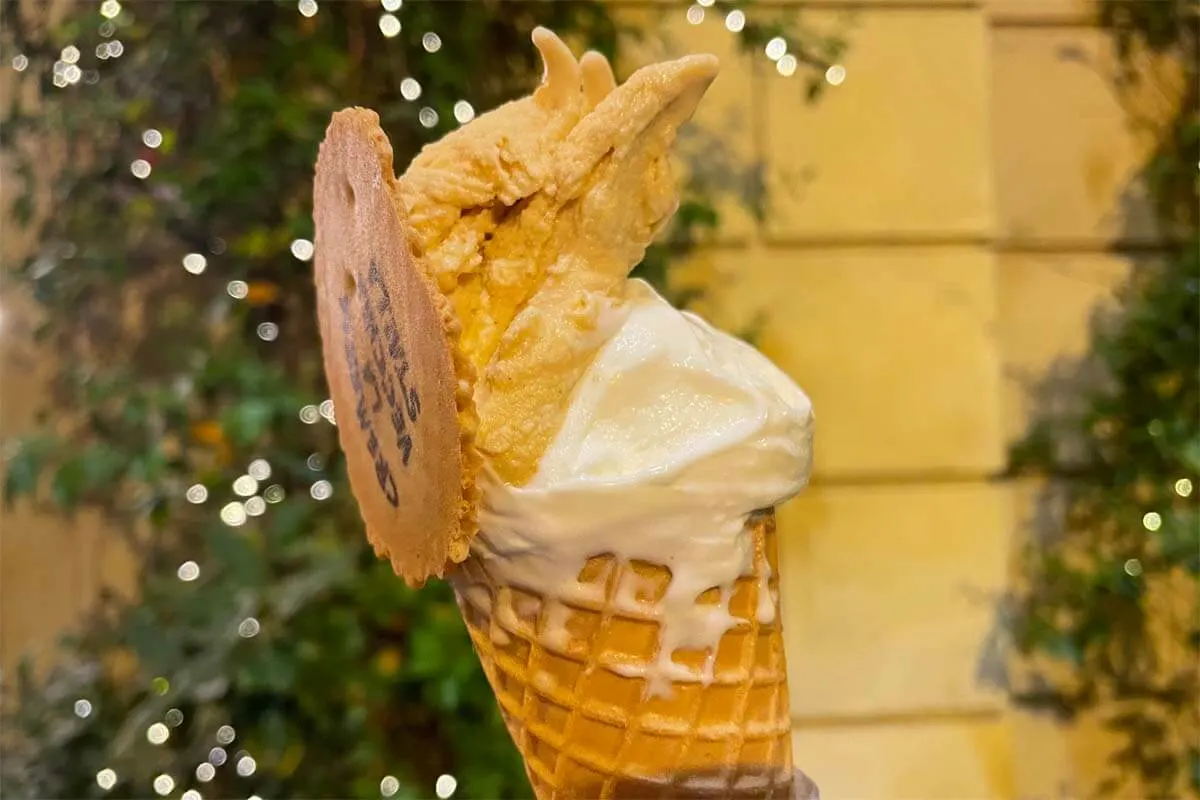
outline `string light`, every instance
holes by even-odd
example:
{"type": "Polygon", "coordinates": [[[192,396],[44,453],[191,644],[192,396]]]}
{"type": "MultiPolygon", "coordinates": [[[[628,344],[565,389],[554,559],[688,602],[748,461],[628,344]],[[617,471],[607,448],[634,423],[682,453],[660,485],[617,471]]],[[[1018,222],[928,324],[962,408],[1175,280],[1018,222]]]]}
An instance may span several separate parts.
{"type": "Polygon", "coordinates": [[[705,9],[700,5],[693,5],[688,8],[686,12],[686,18],[689,23],[693,25],[699,25],[705,20],[705,9]]]}
{"type": "Polygon", "coordinates": [[[285,490],[280,486],[276,484],[268,487],[263,494],[264,499],[269,503],[274,504],[281,502],[285,497],[285,490]]]}
{"type": "Polygon", "coordinates": [[[745,14],[739,9],[734,9],[728,13],[725,19],[725,26],[727,30],[733,33],[737,33],[743,30],[746,21],[745,14]]]}
{"type": "Polygon", "coordinates": [[[310,489],[310,494],[312,498],[319,501],[323,501],[328,499],[332,496],[333,492],[332,484],[327,480],[322,479],[313,483],[310,489]]]}
{"type": "Polygon", "coordinates": [[[245,501],[244,506],[247,515],[254,517],[261,516],[266,511],[266,501],[261,497],[256,496],[250,498],[245,501]]]}
{"type": "Polygon", "coordinates": [[[1161,514],[1152,511],[1145,514],[1142,521],[1144,528],[1151,532],[1156,532],[1161,528],[1162,522],[1161,514]]]}
{"type": "Polygon", "coordinates": [[[224,745],[228,745],[233,742],[236,737],[235,729],[231,726],[227,725],[223,725],[217,730],[215,737],[219,744],[224,745]]]}
{"type": "Polygon", "coordinates": [[[191,274],[196,275],[202,274],[205,270],[207,265],[207,260],[202,254],[193,252],[184,256],[182,263],[185,270],[191,274]]]}
{"type": "Polygon", "coordinates": [[[1126,561],[1124,565],[1124,570],[1129,576],[1134,577],[1141,576],[1143,569],[1141,562],[1135,558],[1131,558],[1126,561]]]}
{"type": "Polygon", "coordinates": [[[90,701],[86,699],[77,699],[74,704],[74,712],[78,718],[87,718],[92,713],[93,707],[90,701]]]}
{"type": "Polygon", "coordinates": [[[235,494],[242,497],[248,497],[256,493],[258,489],[258,482],[250,475],[246,474],[238,477],[232,484],[232,488],[235,494]]]}
{"type": "Polygon", "coordinates": [[[252,461],[247,468],[247,474],[257,481],[262,481],[267,479],[271,476],[272,472],[270,464],[266,459],[260,458],[252,461]]]}
{"type": "Polygon", "coordinates": [[[197,563],[189,560],[180,565],[177,571],[178,579],[184,582],[192,582],[199,578],[200,573],[200,569],[197,563]]]}
{"type": "Polygon", "coordinates": [[[105,768],[98,771],[96,775],[96,781],[99,787],[105,791],[109,791],[116,785],[118,777],[116,772],[110,768],[105,768]]]}
{"type": "Polygon", "coordinates": [[[319,414],[328,421],[333,422],[335,417],[334,405],[332,399],[328,398],[319,403],[319,414]]]}
{"type": "Polygon", "coordinates": [[[425,128],[433,128],[437,123],[439,118],[436,110],[431,107],[423,107],[418,114],[418,120],[425,128]]]}
{"type": "Polygon", "coordinates": [[[400,92],[402,97],[406,100],[413,101],[419,98],[422,92],[422,88],[418,81],[410,77],[402,80],[400,86],[400,92]]]}
{"type": "Polygon", "coordinates": [[[312,242],[306,239],[299,238],[292,241],[290,248],[292,255],[299,260],[304,261],[308,261],[313,257],[314,251],[314,247],[312,242]]]}
{"type": "Polygon", "coordinates": [[[225,505],[221,510],[219,514],[221,520],[227,525],[231,527],[238,527],[242,525],[246,522],[247,516],[244,505],[240,502],[234,501],[225,505]]]}
{"type": "Polygon", "coordinates": [[[118,16],[121,11],[121,4],[116,0],[105,0],[101,3],[100,10],[101,15],[108,19],[112,19],[118,16]]]}
{"type": "Polygon", "coordinates": [[[388,38],[392,38],[396,36],[400,33],[402,28],[400,20],[394,15],[390,13],[386,13],[380,16],[379,25],[381,33],[388,38]]]}
{"type": "Polygon", "coordinates": [[[441,49],[442,43],[440,36],[434,32],[426,32],[422,37],[422,45],[426,52],[430,53],[434,53],[441,49]]]}
{"type": "Polygon", "coordinates": [[[846,76],[846,68],[838,63],[829,67],[825,73],[825,79],[830,85],[837,86],[841,85],[844,81],[846,76]]]}
{"type": "Polygon", "coordinates": [[[786,40],[782,37],[777,36],[770,40],[765,47],[765,53],[770,60],[777,61],[787,53],[788,46],[786,40]]]}
{"type": "Polygon", "coordinates": [[[312,18],[318,11],[318,4],[313,0],[299,0],[298,7],[299,13],[306,18],[312,18]]]}
{"type": "Polygon", "coordinates": [[[239,776],[246,777],[253,775],[257,767],[256,761],[250,755],[245,755],[239,759],[236,765],[236,771],[239,776]]]}
{"type": "Polygon", "coordinates": [[[202,800],[202,796],[196,789],[190,789],[181,794],[180,800],[202,800]]]}
{"type": "Polygon", "coordinates": [[[445,800],[453,795],[457,787],[457,781],[452,775],[444,774],[438,777],[435,784],[435,793],[440,800],[445,800]]]}
{"type": "Polygon", "coordinates": [[[795,74],[798,64],[797,59],[792,54],[784,54],[776,63],[776,69],[779,74],[784,77],[790,77],[795,74]]]}
{"type": "Polygon", "coordinates": [[[158,722],[151,725],[147,728],[146,737],[151,744],[160,745],[166,742],[169,737],[169,730],[165,724],[158,722]]]}
{"type": "Polygon", "coordinates": [[[226,762],[227,758],[226,750],[222,747],[217,746],[211,749],[208,756],[208,761],[215,766],[221,766],[226,762]]]}
{"type": "Polygon", "coordinates": [[[260,624],[256,618],[252,617],[247,617],[238,625],[238,634],[243,638],[252,638],[260,632],[261,628],[260,624]]]}
{"type": "Polygon", "coordinates": [[[249,289],[248,285],[245,281],[239,280],[234,280],[227,283],[227,292],[231,298],[240,300],[248,296],[249,289]]]}
{"type": "Polygon", "coordinates": [[[143,144],[148,147],[154,149],[158,148],[163,143],[163,136],[159,130],[151,128],[143,132],[142,137],[143,144]]]}
{"type": "Polygon", "coordinates": [[[398,779],[393,776],[389,775],[383,778],[380,783],[380,792],[383,797],[391,797],[397,793],[400,785],[398,779]]]}
{"type": "Polygon", "coordinates": [[[196,767],[195,774],[198,781],[205,782],[210,782],[215,777],[216,771],[214,765],[208,762],[203,762],[196,767]]]}
{"type": "Polygon", "coordinates": [[[197,504],[202,504],[208,499],[208,490],[203,484],[195,484],[186,491],[186,498],[190,503],[197,504]]]}
{"type": "Polygon", "coordinates": [[[324,465],[322,457],[317,452],[309,455],[306,461],[306,466],[313,471],[320,471],[324,465]]]}
{"type": "Polygon", "coordinates": [[[19,54],[14,56],[11,63],[13,69],[19,72],[26,70],[29,64],[29,58],[23,54],[19,54]]]}
{"type": "Polygon", "coordinates": [[[382,0],[381,4],[385,11],[392,12],[399,10],[402,5],[402,0],[382,0]]]}
{"type": "Polygon", "coordinates": [[[183,712],[177,708],[170,708],[165,715],[165,719],[168,725],[172,727],[177,727],[181,725],[184,719],[183,712]]]}
{"type": "Polygon", "coordinates": [[[309,404],[302,407],[299,412],[299,417],[302,422],[306,424],[315,424],[321,416],[318,410],[317,406],[309,404]]]}
{"type": "Polygon", "coordinates": [[[60,59],[67,64],[75,64],[78,60],[80,56],[80,51],[75,45],[70,45],[64,48],[63,48],[60,54],[60,59]]]}
{"type": "Polygon", "coordinates": [[[1174,490],[1178,496],[1185,498],[1190,496],[1193,490],[1193,485],[1191,480],[1187,478],[1179,478],[1174,484],[1174,490]]]}

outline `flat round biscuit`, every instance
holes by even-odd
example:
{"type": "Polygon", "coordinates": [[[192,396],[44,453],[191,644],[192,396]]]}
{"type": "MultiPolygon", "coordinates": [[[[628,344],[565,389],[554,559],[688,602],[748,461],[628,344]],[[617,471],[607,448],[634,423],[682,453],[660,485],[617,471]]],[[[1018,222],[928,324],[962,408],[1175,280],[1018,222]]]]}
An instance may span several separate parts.
{"type": "Polygon", "coordinates": [[[354,107],[335,113],[319,151],[314,186],[315,280],[325,371],[333,401],[340,443],[346,457],[350,483],[374,547],[413,586],[465,559],[475,530],[474,481],[477,460],[471,447],[473,374],[457,350],[459,327],[448,304],[426,276],[414,251],[394,178],[392,148],[374,112],[354,107]]]}

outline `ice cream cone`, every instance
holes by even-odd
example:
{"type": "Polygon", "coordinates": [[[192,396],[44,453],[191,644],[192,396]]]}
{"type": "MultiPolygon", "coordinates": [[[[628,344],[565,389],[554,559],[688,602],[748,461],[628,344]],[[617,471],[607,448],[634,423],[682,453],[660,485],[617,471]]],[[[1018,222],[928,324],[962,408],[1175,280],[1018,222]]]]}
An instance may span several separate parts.
{"type": "Polygon", "coordinates": [[[374,112],[351,108],[335,115],[321,148],[314,182],[315,278],[324,360],[350,482],[372,544],[413,587],[441,576],[452,581],[469,632],[538,798],[794,798],[808,785],[793,772],[774,516],[770,509],[803,488],[811,463],[811,404],[791,380],[752,348],[673,308],[647,285],[626,277],[676,203],[666,158],[676,132],[716,74],[716,59],[697,55],[644,69],[618,88],[602,56],[577,61],[562,41],[541,29],[533,35],[546,63],[546,78],[535,94],[485,114],[422,152],[401,179],[395,178],[391,148],[374,112]]]}
{"type": "MultiPolygon", "coordinates": [[[[571,600],[537,594],[528,587],[507,582],[485,555],[472,555],[451,577],[468,630],[539,798],[686,797],[791,798],[793,790],[790,718],[780,610],[774,511],[755,513],[747,523],[754,554],[752,571],[737,580],[727,608],[735,623],[720,639],[716,652],[676,650],[672,661],[685,668],[665,686],[647,678],[660,657],[659,625],[669,625],[658,604],[672,578],[668,567],[644,562],[623,562],[608,554],[591,557],[577,579],[584,592],[572,591],[571,600]]],[[[697,604],[719,604],[722,595],[716,587],[697,598],[697,604]]]]}

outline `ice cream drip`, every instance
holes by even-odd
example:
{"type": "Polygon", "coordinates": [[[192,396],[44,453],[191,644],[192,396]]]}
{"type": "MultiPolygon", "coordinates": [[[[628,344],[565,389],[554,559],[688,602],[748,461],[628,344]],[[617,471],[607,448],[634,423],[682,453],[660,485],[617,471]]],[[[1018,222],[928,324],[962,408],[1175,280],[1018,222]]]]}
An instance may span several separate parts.
{"type": "MultiPolygon", "coordinates": [[[[576,580],[589,558],[605,552],[625,561],[642,561],[669,567],[672,576],[664,595],[654,603],[643,599],[632,573],[616,588],[614,603],[622,609],[659,621],[659,657],[649,669],[609,665],[618,674],[646,679],[650,694],[667,691],[672,681],[712,681],[712,658],[699,673],[671,658],[678,649],[714,651],[722,636],[736,623],[727,606],[736,580],[753,572],[755,554],[745,525],[750,514],[788,500],[806,484],[812,460],[812,413],[810,401],[790,379],[752,347],[713,328],[694,314],[677,311],[641,281],[630,281],[629,310],[620,327],[588,367],[573,396],[564,423],[526,486],[510,487],[493,474],[485,475],[480,531],[472,552],[504,581],[568,604],[594,602],[594,588],[576,580]],[[717,588],[721,602],[697,604],[699,596],[717,588]]],[[[545,615],[539,635],[547,648],[563,645],[567,614],[545,615]]],[[[757,614],[761,623],[773,620],[776,599],[767,590],[768,569],[763,563],[757,614]]],[[[487,602],[486,596],[468,594],[469,602],[487,602]]]]}

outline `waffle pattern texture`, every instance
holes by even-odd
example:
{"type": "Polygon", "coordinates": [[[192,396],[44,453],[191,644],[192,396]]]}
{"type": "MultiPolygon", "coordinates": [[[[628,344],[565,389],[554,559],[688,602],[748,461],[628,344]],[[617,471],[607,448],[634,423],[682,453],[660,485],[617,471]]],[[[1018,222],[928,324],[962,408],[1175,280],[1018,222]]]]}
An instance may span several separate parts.
{"type": "MultiPolygon", "coordinates": [[[[702,677],[709,651],[676,650],[672,660],[687,667],[690,677],[671,681],[669,693],[656,692],[639,673],[655,665],[659,647],[657,606],[672,578],[668,567],[602,555],[590,558],[578,577],[588,601],[539,596],[525,587],[501,582],[485,560],[472,556],[452,575],[458,601],[477,652],[540,800],[571,798],[751,798],[789,800],[793,797],[791,729],[778,589],[778,562],[774,511],[755,513],[747,522],[755,553],[753,571],[738,580],[728,606],[737,623],[721,637],[709,681],[702,677]],[[625,578],[638,588],[632,601],[615,602],[625,578]],[[760,591],[769,591],[771,614],[760,611],[760,591]]],[[[721,591],[715,587],[697,597],[697,604],[719,604],[721,591]]]]}

